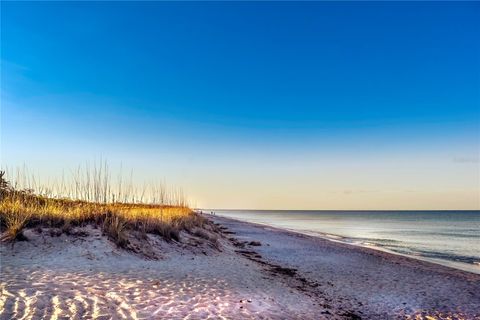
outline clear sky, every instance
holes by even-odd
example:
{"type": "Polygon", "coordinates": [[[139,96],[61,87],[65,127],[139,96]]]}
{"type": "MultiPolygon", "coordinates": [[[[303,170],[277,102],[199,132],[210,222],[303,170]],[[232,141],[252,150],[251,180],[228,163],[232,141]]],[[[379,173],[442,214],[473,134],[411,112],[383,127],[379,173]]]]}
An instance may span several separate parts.
{"type": "Polygon", "coordinates": [[[111,167],[133,168],[137,180],[162,180],[183,188],[195,206],[217,208],[298,209],[480,209],[480,4],[473,2],[454,3],[442,2],[307,2],[297,3],[247,2],[175,3],[157,2],[127,3],[57,2],[49,3],[1,2],[1,166],[25,165],[41,176],[56,176],[61,171],[101,157],[108,159],[111,167]]]}

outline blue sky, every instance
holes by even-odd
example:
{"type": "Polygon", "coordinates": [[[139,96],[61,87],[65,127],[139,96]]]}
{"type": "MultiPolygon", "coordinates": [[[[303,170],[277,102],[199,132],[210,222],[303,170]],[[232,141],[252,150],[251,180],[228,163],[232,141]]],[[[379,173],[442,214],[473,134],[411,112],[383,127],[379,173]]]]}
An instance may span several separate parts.
{"type": "Polygon", "coordinates": [[[402,208],[415,192],[410,208],[478,208],[480,116],[480,7],[478,3],[418,2],[325,2],[167,3],[163,2],[123,3],[10,3],[2,2],[1,58],[2,64],[2,165],[15,166],[24,164],[44,175],[102,156],[114,165],[120,162],[138,172],[139,179],[163,179],[185,188],[197,205],[206,207],[299,208],[402,208]]]}

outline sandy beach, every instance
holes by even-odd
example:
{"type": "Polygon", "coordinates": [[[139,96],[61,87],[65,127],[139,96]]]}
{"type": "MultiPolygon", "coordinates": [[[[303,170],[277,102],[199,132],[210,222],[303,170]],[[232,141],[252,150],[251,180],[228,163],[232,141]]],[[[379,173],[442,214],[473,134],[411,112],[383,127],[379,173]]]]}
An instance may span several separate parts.
{"type": "Polygon", "coordinates": [[[181,241],[169,243],[150,235],[140,251],[133,252],[120,249],[102,235],[100,230],[90,226],[84,227],[72,235],[56,235],[46,230],[26,230],[25,235],[30,240],[1,245],[1,276],[0,319],[76,319],[85,318],[108,319],[369,319],[480,319],[480,275],[395,255],[268,227],[215,216],[210,216],[216,242],[206,241],[203,237],[192,234],[182,234],[181,241]]]}
{"type": "Polygon", "coordinates": [[[332,241],[317,237],[305,235],[280,229],[216,216],[214,220],[232,230],[239,241],[260,241],[263,245],[255,249],[265,260],[296,269],[296,274],[318,285],[317,291],[330,300],[331,304],[353,312],[363,318],[370,319],[413,318],[418,317],[480,319],[480,275],[381,251],[332,241]]]}
{"type": "Polygon", "coordinates": [[[0,320],[140,319],[365,320],[480,320],[480,1],[117,1],[0,1],[0,320]]]}

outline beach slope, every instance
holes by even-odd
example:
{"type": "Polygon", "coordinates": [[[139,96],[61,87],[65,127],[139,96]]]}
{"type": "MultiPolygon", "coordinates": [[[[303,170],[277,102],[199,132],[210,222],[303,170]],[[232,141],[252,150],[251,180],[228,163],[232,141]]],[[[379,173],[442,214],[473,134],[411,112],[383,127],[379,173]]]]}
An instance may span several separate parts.
{"type": "Polygon", "coordinates": [[[143,249],[133,252],[118,248],[103,235],[99,229],[89,226],[77,231],[75,235],[55,234],[46,230],[25,230],[27,241],[1,245],[0,319],[21,318],[87,318],[108,319],[112,318],[143,319],[159,318],[178,319],[231,318],[238,319],[392,319],[442,317],[473,319],[480,318],[480,275],[470,273],[365,248],[361,248],[277,229],[215,216],[210,218],[213,222],[215,234],[182,234],[180,242],[168,242],[149,235],[143,249]]]}
{"type": "Polygon", "coordinates": [[[296,274],[318,285],[316,290],[329,299],[334,306],[348,310],[352,310],[363,318],[374,319],[407,318],[417,316],[441,318],[445,317],[469,319],[480,319],[480,275],[402,256],[362,247],[336,242],[321,238],[261,225],[215,216],[214,220],[234,232],[238,241],[259,241],[262,245],[254,249],[264,260],[297,270],[296,274]]]}

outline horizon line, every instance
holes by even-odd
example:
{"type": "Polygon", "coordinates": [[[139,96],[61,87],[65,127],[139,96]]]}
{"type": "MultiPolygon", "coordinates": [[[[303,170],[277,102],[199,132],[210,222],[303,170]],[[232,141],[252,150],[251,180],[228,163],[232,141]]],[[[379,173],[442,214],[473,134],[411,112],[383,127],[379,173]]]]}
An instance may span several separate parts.
{"type": "Polygon", "coordinates": [[[224,210],[225,211],[338,211],[336,212],[342,211],[365,212],[378,211],[376,212],[385,211],[396,211],[405,212],[428,211],[434,211],[436,212],[441,211],[445,212],[462,211],[480,211],[480,209],[243,209],[235,208],[237,209],[215,208],[191,208],[194,210],[210,210],[214,211],[215,210],[220,211],[224,210]]]}

